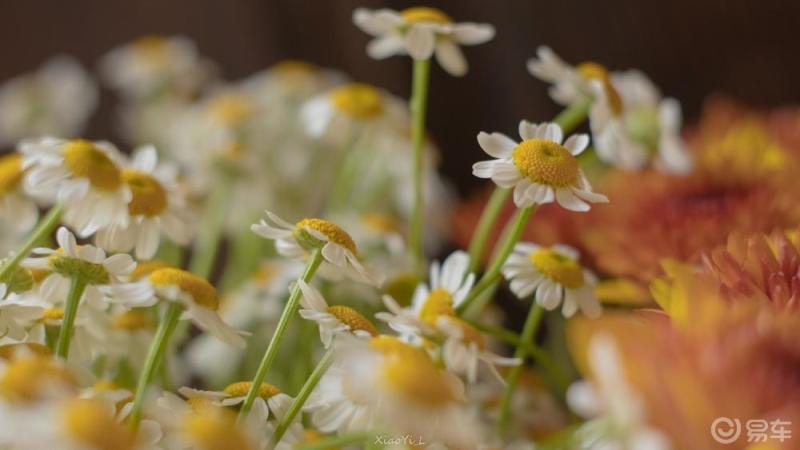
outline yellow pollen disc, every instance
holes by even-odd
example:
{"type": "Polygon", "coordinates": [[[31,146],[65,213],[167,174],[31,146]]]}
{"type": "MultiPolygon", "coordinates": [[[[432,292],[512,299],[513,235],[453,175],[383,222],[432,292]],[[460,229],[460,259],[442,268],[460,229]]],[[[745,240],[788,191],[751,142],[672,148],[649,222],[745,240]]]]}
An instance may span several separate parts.
{"type": "Polygon", "coordinates": [[[319,68],[313,64],[304,61],[296,60],[284,60],[273,65],[271,69],[282,76],[290,77],[295,76],[313,75],[319,72],[319,68]]]}
{"type": "Polygon", "coordinates": [[[447,291],[440,288],[436,288],[431,291],[425,300],[420,312],[420,318],[426,322],[431,324],[435,323],[439,316],[443,315],[448,316],[455,316],[455,311],[453,307],[453,299],[451,294],[447,291]]]}
{"type": "Polygon", "coordinates": [[[203,397],[193,397],[186,400],[186,402],[194,412],[198,413],[206,411],[213,409],[217,407],[211,399],[203,397]]]}
{"type": "Polygon", "coordinates": [[[577,159],[563,146],[552,141],[541,139],[530,139],[523,141],[516,146],[512,153],[512,161],[521,174],[532,182],[553,187],[565,187],[575,184],[578,178],[579,166],[577,159]]]}
{"type": "Polygon", "coordinates": [[[123,182],[121,172],[110,158],[93,144],[92,142],[84,140],[73,140],[66,144],[64,151],[64,163],[71,174],[76,177],[88,178],[89,182],[95,189],[105,192],[115,191],[121,187],[123,182]]]}
{"type": "Polygon", "coordinates": [[[61,415],[66,432],[75,440],[97,450],[128,450],[134,448],[135,438],[128,428],[117,422],[102,401],[93,399],[74,399],[69,401],[62,407],[61,415]]]}
{"type": "Polygon", "coordinates": [[[42,320],[47,322],[48,321],[53,321],[62,320],[64,313],[64,308],[60,307],[51,307],[49,308],[45,308],[43,314],[42,320]]]}
{"type": "Polygon", "coordinates": [[[358,119],[369,119],[380,115],[384,109],[383,99],[379,91],[375,88],[369,85],[360,83],[352,83],[337,88],[332,91],[330,95],[330,100],[333,106],[339,111],[345,114],[358,119]]]}
{"type": "Polygon", "coordinates": [[[369,340],[370,347],[386,356],[401,355],[406,359],[417,359],[423,362],[430,362],[430,359],[424,350],[406,343],[399,339],[393,336],[383,335],[379,335],[369,340]]]}
{"type": "MultiPolygon", "coordinates": [[[[228,385],[224,389],[225,393],[232,397],[242,397],[246,396],[252,386],[252,382],[247,381],[243,381],[228,385]]],[[[266,383],[262,383],[258,391],[258,396],[262,398],[267,399],[281,392],[280,389],[273,385],[266,383]]]]}
{"type": "Polygon", "coordinates": [[[442,24],[447,24],[452,22],[452,18],[439,9],[431,7],[412,7],[404,10],[400,13],[404,20],[409,23],[425,23],[423,22],[442,24]]]}
{"type": "Polygon", "coordinates": [[[32,401],[37,400],[54,388],[75,388],[76,384],[74,378],[65,368],[50,357],[37,355],[31,355],[24,357],[19,357],[11,361],[6,367],[5,372],[0,379],[0,395],[11,401],[32,401]]]}
{"type": "Polygon", "coordinates": [[[7,194],[16,190],[23,178],[22,161],[22,156],[18,154],[12,154],[0,157],[0,195],[7,194]]]}
{"type": "Polygon", "coordinates": [[[261,284],[265,284],[273,280],[276,275],[280,272],[280,269],[274,265],[266,263],[261,265],[257,271],[252,275],[252,280],[257,283],[261,284]]]}
{"type": "Polygon", "coordinates": [[[601,82],[611,109],[614,114],[619,115],[622,111],[622,99],[619,93],[612,83],[608,70],[602,65],[598,63],[589,61],[579,64],[576,68],[577,72],[584,78],[588,80],[597,80],[601,82]]]}
{"type": "Polygon", "coordinates": [[[386,233],[401,233],[401,225],[391,216],[386,214],[376,213],[365,213],[361,218],[363,223],[368,227],[376,231],[386,233]]]}
{"type": "Polygon", "coordinates": [[[151,176],[145,173],[133,170],[124,170],[122,173],[123,178],[132,192],[132,199],[128,206],[129,212],[132,215],[156,216],[163,212],[167,206],[167,192],[158,180],[151,176]]]}
{"type": "Polygon", "coordinates": [[[142,37],[133,42],[133,49],[137,56],[143,61],[152,65],[160,65],[166,63],[168,54],[167,49],[167,39],[161,36],[152,35],[142,37]]]}
{"type": "Polygon", "coordinates": [[[78,258],[74,258],[63,256],[63,250],[59,248],[59,251],[50,255],[48,259],[52,271],[63,275],[69,278],[80,276],[90,285],[103,285],[110,283],[110,277],[103,264],[92,263],[78,258]]]}
{"type": "Polygon", "coordinates": [[[328,312],[333,315],[341,322],[349,326],[351,331],[361,330],[366,332],[373,336],[378,336],[378,331],[373,323],[353,308],[342,305],[334,305],[328,307],[328,312]]]}
{"type": "Polygon", "coordinates": [[[165,262],[157,260],[152,260],[150,261],[139,262],[134,270],[130,274],[129,276],[132,281],[137,281],[143,278],[147,277],[156,270],[166,268],[171,268],[172,266],[165,262]]]}
{"type": "Polygon", "coordinates": [[[150,275],[149,278],[150,283],[156,286],[178,286],[182,291],[191,295],[195,303],[213,310],[217,309],[219,305],[216,289],[205,279],[185,271],[174,268],[164,268],[153,271],[150,275]]]}
{"type": "Polygon", "coordinates": [[[308,228],[316,231],[327,237],[329,241],[337,244],[345,248],[355,255],[357,252],[356,244],[347,232],[346,232],[340,227],[332,222],[323,219],[313,218],[306,218],[296,223],[296,229],[301,230],[308,228]]]}
{"type": "Polygon", "coordinates": [[[211,114],[223,123],[227,125],[237,125],[248,119],[253,114],[252,106],[248,99],[244,96],[233,94],[225,94],[213,100],[210,106],[211,114]]]}
{"type": "Polygon", "coordinates": [[[447,317],[446,319],[451,324],[457,326],[461,329],[462,337],[462,341],[466,343],[475,343],[478,350],[484,350],[486,347],[486,342],[483,336],[476,328],[464,321],[456,317],[447,317]]]}
{"type": "Polygon", "coordinates": [[[568,288],[581,288],[584,284],[584,277],[582,269],[578,262],[572,258],[547,248],[541,248],[529,254],[529,258],[533,266],[540,272],[552,280],[561,285],[568,288]]]}
{"type": "Polygon", "coordinates": [[[17,343],[15,344],[9,344],[0,346],[0,358],[8,360],[11,360],[17,357],[25,355],[50,356],[52,352],[48,347],[42,344],[34,343],[17,343]]]}
{"type": "Polygon", "coordinates": [[[152,318],[149,314],[139,311],[132,310],[117,316],[113,318],[113,327],[117,329],[126,330],[136,330],[152,328],[153,324],[152,318]]]}
{"type": "Polygon", "coordinates": [[[449,404],[456,399],[452,386],[443,371],[439,369],[429,360],[420,360],[414,357],[409,358],[403,354],[394,354],[387,358],[381,370],[382,377],[387,386],[407,399],[431,407],[437,407],[449,404]]]}
{"type": "Polygon", "coordinates": [[[252,446],[243,431],[237,427],[235,415],[228,410],[217,408],[188,416],[184,423],[184,430],[196,446],[192,447],[201,450],[252,450],[252,446]]]}

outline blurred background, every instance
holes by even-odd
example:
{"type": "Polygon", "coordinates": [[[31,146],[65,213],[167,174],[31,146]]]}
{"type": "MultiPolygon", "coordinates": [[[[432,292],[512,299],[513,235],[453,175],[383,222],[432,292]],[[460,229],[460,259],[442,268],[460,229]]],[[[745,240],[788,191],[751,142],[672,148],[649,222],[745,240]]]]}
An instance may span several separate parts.
{"type": "MultiPolygon", "coordinates": [[[[488,44],[466,49],[471,71],[465,78],[453,78],[434,65],[428,123],[430,132],[443,151],[443,171],[465,195],[480,183],[470,173],[471,164],[482,156],[474,137],[479,130],[495,130],[513,133],[519,119],[548,120],[559,110],[548,97],[546,86],[526,73],[525,63],[539,45],[548,44],[570,63],[596,59],[611,69],[639,68],[647,73],[664,93],[681,100],[687,123],[699,115],[704,100],[712,93],[725,93],[753,106],[768,107],[800,102],[800,41],[795,33],[800,22],[800,2],[785,0],[675,0],[668,2],[643,2],[639,0],[608,0],[601,2],[572,0],[550,1],[505,0],[501,1],[453,0],[428,3],[446,11],[458,21],[489,22],[497,27],[497,37],[488,44]]],[[[410,84],[410,63],[407,57],[374,62],[363,52],[368,36],[352,25],[351,12],[358,6],[400,9],[418,4],[405,1],[344,0],[328,1],[308,0],[171,0],[167,2],[83,0],[57,1],[31,0],[23,2],[3,2],[0,8],[3,24],[0,28],[0,80],[32,70],[50,56],[59,52],[73,55],[89,68],[96,68],[99,57],[113,47],[145,34],[184,35],[194,39],[203,55],[219,63],[225,78],[235,80],[285,58],[299,58],[345,71],[356,79],[380,85],[398,95],[407,96],[410,84]]],[[[101,107],[94,116],[87,138],[115,138],[111,103],[114,96],[103,91],[101,107]]]]}

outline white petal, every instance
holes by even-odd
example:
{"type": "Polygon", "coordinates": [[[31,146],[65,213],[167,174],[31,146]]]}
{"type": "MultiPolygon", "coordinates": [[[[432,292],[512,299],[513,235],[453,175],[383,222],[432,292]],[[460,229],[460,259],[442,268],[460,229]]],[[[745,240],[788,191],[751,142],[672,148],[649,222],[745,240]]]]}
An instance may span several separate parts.
{"type": "Polygon", "coordinates": [[[569,137],[564,144],[564,147],[568,149],[572,155],[576,156],[583,152],[587,147],[589,143],[589,136],[585,134],[577,134],[569,137]]]}
{"type": "Polygon", "coordinates": [[[396,34],[392,34],[377,38],[370,41],[367,46],[367,53],[371,58],[380,60],[395,55],[405,53],[405,42],[401,36],[396,34]]]}
{"type": "Polygon", "coordinates": [[[561,188],[556,190],[556,199],[559,204],[566,209],[578,212],[590,211],[590,206],[575,195],[570,188],[561,188]]]}
{"type": "Polygon", "coordinates": [[[466,45],[476,45],[484,43],[492,39],[495,34],[495,30],[493,26],[488,24],[483,24],[464,22],[466,23],[460,23],[453,26],[452,36],[459,44],[466,45]]]}
{"type": "Polygon", "coordinates": [[[477,139],[479,144],[484,151],[491,156],[497,158],[510,158],[514,149],[517,145],[517,143],[507,136],[501,133],[491,133],[479,132],[477,139]]]}
{"type": "Polygon", "coordinates": [[[410,55],[415,59],[421,60],[430,58],[434,51],[435,43],[435,36],[433,30],[430,28],[417,24],[410,27],[405,36],[406,42],[406,47],[410,55]]]}
{"type": "Polygon", "coordinates": [[[462,76],[466,74],[468,68],[467,63],[462,51],[456,43],[448,39],[440,39],[436,45],[435,52],[436,58],[439,64],[450,74],[454,76],[462,76]]]}

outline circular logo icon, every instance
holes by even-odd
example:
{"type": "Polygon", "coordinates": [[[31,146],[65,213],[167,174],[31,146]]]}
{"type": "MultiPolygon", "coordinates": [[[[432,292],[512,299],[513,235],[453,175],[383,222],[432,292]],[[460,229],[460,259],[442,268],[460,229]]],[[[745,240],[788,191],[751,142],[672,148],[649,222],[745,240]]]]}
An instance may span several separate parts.
{"type": "Polygon", "coordinates": [[[736,441],[741,436],[741,423],[739,419],[733,419],[726,417],[719,417],[713,421],[710,427],[710,433],[715,441],[721,444],[730,444],[736,441]]]}

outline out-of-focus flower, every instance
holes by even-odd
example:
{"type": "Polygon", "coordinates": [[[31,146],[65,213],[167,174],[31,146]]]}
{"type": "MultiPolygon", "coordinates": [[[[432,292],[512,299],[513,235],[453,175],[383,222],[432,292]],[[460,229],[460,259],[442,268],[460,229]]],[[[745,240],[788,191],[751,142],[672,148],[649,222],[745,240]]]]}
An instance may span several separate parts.
{"type": "Polygon", "coordinates": [[[16,294],[7,292],[7,287],[5,283],[0,283],[0,336],[13,340],[18,342],[24,340],[27,335],[27,327],[35,320],[41,318],[44,312],[42,308],[25,304],[19,298],[16,294]]]}
{"type": "Polygon", "coordinates": [[[492,25],[467,22],[463,23],[454,23],[450,17],[439,9],[428,7],[412,7],[399,12],[388,9],[382,9],[373,11],[361,8],[355,10],[353,16],[354,23],[365,32],[376,38],[367,45],[367,54],[374,59],[381,59],[400,54],[408,54],[415,59],[427,59],[434,55],[441,66],[451,75],[461,76],[467,73],[467,61],[458,45],[476,45],[484,43],[492,39],[495,33],[492,25]]]}
{"type": "Polygon", "coordinates": [[[4,83],[0,88],[0,146],[14,144],[22,139],[47,135],[74,137],[82,132],[89,117],[97,105],[98,91],[94,82],[79,63],[70,57],[59,56],[49,60],[36,72],[20,76],[4,83]]]}
{"type": "MultiPolygon", "coordinates": [[[[222,391],[209,391],[194,389],[186,387],[181,388],[177,391],[191,402],[193,401],[202,403],[207,401],[216,406],[230,406],[239,405],[244,402],[252,383],[247,381],[243,381],[229,384],[222,391]]],[[[293,400],[290,396],[282,392],[276,386],[263,382],[258,391],[258,398],[263,399],[267,404],[270,412],[274,415],[281,415],[289,406],[293,400]]]]}
{"type": "Polygon", "coordinates": [[[601,313],[601,307],[594,294],[596,278],[591,272],[581,266],[579,262],[580,254],[574,249],[565,245],[555,245],[551,247],[542,247],[533,243],[523,242],[517,244],[502,269],[504,275],[510,282],[511,289],[519,299],[528,299],[532,295],[537,303],[547,310],[553,310],[563,303],[562,312],[565,317],[571,317],[579,310],[589,317],[598,317],[601,313]]]}
{"type": "Polygon", "coordinates": [[[0,156],[0,218],[9,223],[19,232],[29,231],[36,223],[39,217],[38,206],[24,191],[23,184],[24,173],[22,156],[16,153],[0,156]]]}
{"type": "Polygon", "coordinates": [[[302,318],[316,322],[319,328],[320,338],[325,348],[329,347],[334,337],[340,333],[349,333],[359,338],[367,339],[378,335],[378,331],[374,324],[355,309],[345,305],[337,305],[329,306],[320,292],[302,280],[298,280],[302,295],[300,302],[302,307],[299,312],[302,318]]]}
{"type": "Polygon", "coordinates": [[[251,227],[252,231],[266,239],[275,240],[277,250],[280,254],[289,258],[303,260],[308,257],[308,252],[320,247],[324,260],[320,268],[320,274],[337,279],[346,276],[354,280],[379,286],[380,281],[363,266],[356,255],[357,247],[350,235],[337,225],[327,220],[315,218],[305,218],[295,224],[287,222],[271,212],[267,211],[267,219],[251,227]]]}
{"type": "Polygon", "coordinates": [[[182,191],[177,186],[177,168],[168,164],[158,164],[158,157],[154,146],[137,149],[128,165],[122,171],[122,176],[133,197],[128,205],[129,219],[128,224],[113,224],[98,230],[95,240],[99,246],[111,251],[126,252],[135,249],[136,257],[142,259],[151,259],[158,249],[162,233],[168,236],[172,241],[182,245],[187,244],[192,237],[191,215],[182,191]]]}
{"type": "Polygon", "coordinates": [[[575,156],[581,153],[588,146],[589,140],[588,136],[582,134],[570,136],[562,145],[563,133],[559,125],[552,123],[533,124],[523,120],[519,126],[519,134],[523,140],[519,143],[500,133],[489,134],[482,132],[478,135],[478,142],[485,152],[496,159],[473,164],[473,175],[482,178],[489,178],[502,188],[513,188],[514,203],[521,208],[557,201],[564,208],[575,211],[586,211],[590,209],[589,203],[605,202],[609,200],[603,195],[594,193],[575,156]]]}
{"type": "Polygon", "coordinates": [[[63,221],[85,238],[104,226],[128,223],[128,206],[133,195],[124,180],[119,164],[122,158],[118,149],[108,142],[94,142],[83,140],[73,140],[69,141],[52,138],[43,138],[21,143],[20,150],[24,157],[22,166],[26,170],[24,178],[25,189],[33,195],[52,203],[58,202],[65,208],[63,221]]]}

